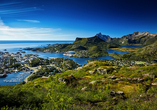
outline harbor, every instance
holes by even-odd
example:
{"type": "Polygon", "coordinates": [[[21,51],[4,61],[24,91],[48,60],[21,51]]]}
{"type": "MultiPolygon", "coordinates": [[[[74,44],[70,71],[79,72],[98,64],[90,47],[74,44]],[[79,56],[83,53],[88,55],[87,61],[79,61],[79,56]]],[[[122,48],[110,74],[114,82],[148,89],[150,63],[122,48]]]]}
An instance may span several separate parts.
{"type": "Polygon", "coordinates": [[[8,76],[6,77],[0,78],[0,80],[1,86],[10,85],[15,85],[16,84],[24,81],[24,79],[30,75],[31,75],[32,71],[20,71],[18,72],[13,72],[12,74],[8,74],[8,76]]]}

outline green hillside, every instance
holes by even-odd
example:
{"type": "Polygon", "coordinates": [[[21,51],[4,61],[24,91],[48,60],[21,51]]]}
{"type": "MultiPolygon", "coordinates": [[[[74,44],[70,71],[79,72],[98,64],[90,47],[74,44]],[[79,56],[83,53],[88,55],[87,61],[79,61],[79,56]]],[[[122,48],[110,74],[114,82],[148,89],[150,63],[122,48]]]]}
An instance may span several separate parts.
{"type": "Polygon", "coordinates": [[[141,61],[139,60],[144,61],[150,61],[157,60],[157,41],[152,44],[139,49],[134,52],[131,52],[127,54],[124,54],[122,58],[126,58],[132,60],[136,60],[141,61]]]}
{"type": "Polygon", "coordinates": [[[76,54],[74,55],[75,57],[84,58],[96,58],[102,56],[106,56],[109,54],[104,50],[110,49],[108,48],[112,48],[119,47],[119,45],[114,43],[108,43],[96,36],[92,37],[86,38],[76,38],[75,42],[71,44],[58,44],[57,46],[53,46],[53,45],[43,48],[38,48],[32,49],[33,51],[44,52],[60,52],[75,51],[76,54]]]}
{"type": "Polygon", "coordinates": [[[129,110],[134,109],[139,110],[143,109],[148,110],[157,110],[157,88],[156,90],[157,85],[156,81],[157,75],[157,65],[151,65],[146,67],[132,66],[133,67],[127,66],[115,66],[109,61],[105,62],[93,61],[82,67],[80,67],[74,70],[70,70],[51,76],[47,79],[39,78],[25,84],[19,83],[21,84],[0,87],[0,106],[1,110],[29,110],[27,109],[36,110],[95,110],[105,110],[103,109],[110,110],[129,110]]]}

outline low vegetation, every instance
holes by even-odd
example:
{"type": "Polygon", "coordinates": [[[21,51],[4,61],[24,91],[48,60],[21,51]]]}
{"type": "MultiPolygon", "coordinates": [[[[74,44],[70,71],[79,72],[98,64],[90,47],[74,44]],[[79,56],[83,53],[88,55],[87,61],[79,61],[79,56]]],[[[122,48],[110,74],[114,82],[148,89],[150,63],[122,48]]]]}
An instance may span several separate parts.
{"type": "Polygon", "coordinates": [[[40,109],[46,110],[47,109],[57,110],[68,109],[76,110],[85,109],[102,110],[106,109],[113,110],[120,110],[133,109],[140,110],[142,109],[153,110],[157,109],[156,102],[157,104],[157,88],[156,90],[157,82],[157,66],[156,64],[148,66],[115,66],[114,62],[110,61],[90,61],[86,66],[75,68],[77,69],[68,70],[62,73],[58,73],[52,76],[47,79],[39,78],[33,80],[25,84],[21,83],[13,86],[12,85],[8,86],[0,86],[0,106],[2,110],[5,109],[11,110],[22,109],[22,110],[29,109],[33,110],[40,109]]]}
{"type": "Polygon", "coordinates": [[[121,57],[124,59],[134,60],[143,61],[150,61],[148,62],[155,60],[157,60],[157,42],[156,42],[152,44],[144,47],[136,50],[136,51],[128,53],[129,54],[125,54],[121,57]]]}

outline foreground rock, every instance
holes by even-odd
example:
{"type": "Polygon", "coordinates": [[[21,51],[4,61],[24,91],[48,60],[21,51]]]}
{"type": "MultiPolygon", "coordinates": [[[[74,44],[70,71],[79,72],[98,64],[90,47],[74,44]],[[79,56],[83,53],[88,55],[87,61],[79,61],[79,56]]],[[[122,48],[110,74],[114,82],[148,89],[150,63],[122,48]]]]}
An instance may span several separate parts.
{"type": "Polygon", "coordinates": [[[97,69],[98,73],[103,74],[107,74],[107,69],[99,68],[97,69]]]}

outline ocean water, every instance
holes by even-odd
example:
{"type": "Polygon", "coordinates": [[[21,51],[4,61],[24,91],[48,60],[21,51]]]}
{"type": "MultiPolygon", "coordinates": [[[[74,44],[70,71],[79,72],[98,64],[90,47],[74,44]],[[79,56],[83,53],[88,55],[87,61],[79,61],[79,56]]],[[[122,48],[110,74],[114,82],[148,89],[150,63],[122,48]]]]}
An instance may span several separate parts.
{"type": "MultiPolygon", "coordinates": [[[[67,43],[69,44],[75,42],[73,41],[0,41],[0,51],[4,52],[8,51],[7,52],[13,53],[20,52],[20,50],[24,49],[22,48],[30,47],[34,48],[39,47],[44,47],[48,45],[49,44],[67,44],[67,43]],[[4,50],[5,48],[6,50],[6,51],[4,50]]],[[[21,54],[23,55],[28,54],[36,54],[40,55],[38,56],[42,58],[53,57],[58,58],[62,57],[71,59],[81,65],[87,64],[87,60],[89,60],[92,58],[79,58],[64,56],[63,53],[48,53],[36,52],[28,50],[23,50],[26,52],[21,54]]],[[[97,59],[109,59],[107,60],[113,59],[113,58],[109,56],[104,56],[106,57],[101,57],[97,59]]]]}
{"type": "MultiPolygon", "coordinates": [[[[0,41],[0,51],[5,52],[15,53],[18,52],[24,48],[28,47],[32,48],[43,47],[47,46],[49,44],[67,44],[67,43],[69,44],[75,42],[73,41],[0,41]],[[6,50],[6,51],[4,50],[5,48],[6,50]]],[[[63,53],[48,53],[36,52],[27,50],[23,50],[27,53],[22,53],[22,55],[29,54],[36,54],[40,55],[38,56],[42,58],[53,57],[58,58],[62,57],[71,59],[81,65],[87,64],[87,60],[91,60],[91,58],[79,58],[64,56],[63,53]]],[[[3,80],[9,80],[13,79],[19,75],[20,73],[24,73],[22,71],[18,73],[7,74],[9,75],[5,78],[0,78],[0,85],[13,85],[17,83],[13,82],[3,82],[3,80]]],[[[112,57],[108,56],[103,56],[105,57],[100,57],[95,59],[107,59],[109,60],[114,59],[112,57]]],[[[125,52],[119,52],[112,50],[108,50],[107,52],[111,53],[115,52],[121,54],[127,53],[125,52]]],[[[129,46],[126,48],[139,48],[137,47],[133,47],[129,46]]],[[[25,75],[24,77],[26,77],[25,75]]]]}
{"type": "Polygon", "coordinates": [[[68,43],[73,43],[73,41],[0,41],[0,51],[4,51],[5,48],[7,51],[8,52],[12,52],[13,53],[18,51],[22,49],[23,48],[29,47],[33,48],[38,47],[43,47],[48,45],[49,44],[58,44],[56,43],[61,44],[68,44],[66,43],[70,44],[68,43]]]}

